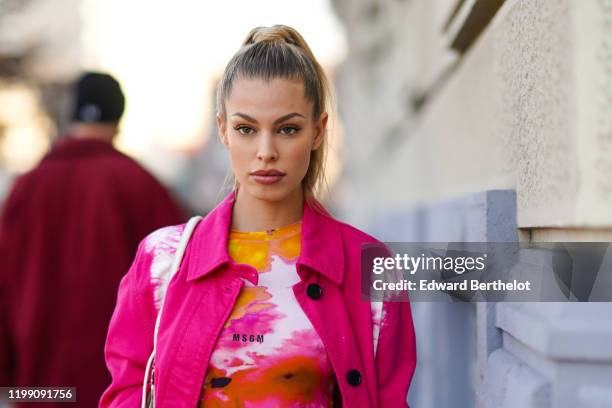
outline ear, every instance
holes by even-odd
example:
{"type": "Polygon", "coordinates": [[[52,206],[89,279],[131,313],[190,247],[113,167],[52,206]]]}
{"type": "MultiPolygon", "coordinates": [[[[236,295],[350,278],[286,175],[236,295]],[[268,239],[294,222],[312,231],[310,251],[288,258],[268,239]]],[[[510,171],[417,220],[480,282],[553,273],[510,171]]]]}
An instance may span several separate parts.
{"type": "Polygon", "coordinates": [[[325,135],[327,127],[328,118],[328,114],[325,112],[323,112],[315,124],[315,136],[313,141],[312,150],[317,150],[321,145],[324,140],[325,135]]]}
{"type": "Polygon", "coordinates": [[[229,144],[227,136],[227,124],[223,117],[220,113],[217,113],[216,118],[218,130],[218,135],[222,144],[227,148],[229,148],[229,144]]]}

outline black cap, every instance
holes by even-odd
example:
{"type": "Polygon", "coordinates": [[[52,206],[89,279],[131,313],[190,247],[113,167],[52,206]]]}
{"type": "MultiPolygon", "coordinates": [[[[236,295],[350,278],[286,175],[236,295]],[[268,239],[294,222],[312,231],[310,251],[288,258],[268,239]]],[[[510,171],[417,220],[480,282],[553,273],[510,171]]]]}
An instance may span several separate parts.
{"type": "Polygon", "coordinates": [[[72,120],[76,122],[100,123],[115,123],[119,121],[124,111],[125,103],[125,97],[118,82],[111,76],[107,74],[96,72],[87,72],[82,75],[76,83],[74,87],[74,95],[75,101],[72,116],[72,120]]]}

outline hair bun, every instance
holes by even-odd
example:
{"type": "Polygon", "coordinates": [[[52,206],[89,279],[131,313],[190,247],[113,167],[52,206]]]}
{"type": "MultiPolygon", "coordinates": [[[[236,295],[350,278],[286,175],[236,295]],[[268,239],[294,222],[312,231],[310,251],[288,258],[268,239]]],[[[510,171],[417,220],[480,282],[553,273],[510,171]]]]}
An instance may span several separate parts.
{"type": "Polygon", "coordinates": [[[270,27],[256,27],[248,34],[243,44],[246,45],[263,42],[272,43],[288,43],[300,47],[304,41],[299,34],[293,28],[283,25],[275,25],[270,27]]]}

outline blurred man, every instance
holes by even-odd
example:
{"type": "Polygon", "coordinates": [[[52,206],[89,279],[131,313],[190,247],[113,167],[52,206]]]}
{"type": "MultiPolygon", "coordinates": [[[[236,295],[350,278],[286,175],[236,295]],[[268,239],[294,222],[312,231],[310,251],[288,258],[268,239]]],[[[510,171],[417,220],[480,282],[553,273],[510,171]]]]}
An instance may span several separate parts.
{"type": "MultiPolygon", "coordinates": [[[[101,394],[110,381],[104,362],[103,350],[108,325],[114,306],[119,281],[128,269],[139,242],[145,235],[162,226],[181,223],[185,218],[168,193],[152,176],[134,161],[116,150],[112,146],[124,108],[124,96],[118,83],[111,76],[99,73],[86,73],[75,85],[74,124],[37,167],[17,180],[5,204],[0,221],[0,386],[76,386],[77,403],[70,406],[95,407],[101,394]]],[[[37,404],[37,406],[65,406],[61,404],[37,404]]]]}

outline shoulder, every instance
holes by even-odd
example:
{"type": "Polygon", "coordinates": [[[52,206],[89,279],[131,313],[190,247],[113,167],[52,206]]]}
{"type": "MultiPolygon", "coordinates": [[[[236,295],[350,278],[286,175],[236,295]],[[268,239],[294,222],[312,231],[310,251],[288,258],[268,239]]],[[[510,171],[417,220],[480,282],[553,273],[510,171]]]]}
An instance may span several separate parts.
{"type": "Polygon", "coordinates": [[[135,257],[134,264],[139,269],[152,269],[159,263],[172,258],[178,246],[184,229],[186,224],[180,224],[160,228],[152,232],[142,239],[138,246],[138,249],[135,257]]]}
{"type": "Polygon", "coordinates": [[[8,211],[12,212],[23,213],[38,205],[38,201],[32,200],[32,196],[36,194],[40,195],[40,191],[48,190],[53,185],[49,183],[49,176],[43,167],[43,163],[39,163],[32,169],[24,173],[13,178],[10,183],[5,201],[0,207],[5,214],[8,211]]]}
{"type": "Polygon", "coordinates": [[[147,253],[174,253],[174,252],[178,246],[182,234],[185,228],[186,223],[162,227],[148,234],[141,242],[141,250],[147,253]]]}
{"type": "Polygon", "coordinates": [[[156,186],[160,184],[158,179],[147,169],[143,163],[117,150],[115,150],[111,153],[100,157],[100,160],[103,160],[108,167],[113,169],[115,173],[120,174],[127,180],[137,180],[141,183],[145,183],[144,187],[152,185],[156,186]]]}
{"type": "Polygon", "coordinates": [[[44,163],[39,163],[33,168],[24,173],[14,177],[12,181],[11,190],[14,191],[31,185],[31,183],[43,178],[45,171],[44,167],[44,163]]]}
{"type": "Polygon", "coordinates": [[[174,256],[179,245],[186,224],[179,224],[177,225],[167,226],[156,230],[145,237],[142,241],[139,248],[139,257],[147,257],[150,271],[149,277],[153,283],[160,279],[166,279],[174,256]]]}
{"type": "Polygon", "coordinates": [[[154,231],[148,235],[140,242],[133,266],[136,284],[142,287],[152,287],[156,308],[164,295],[170,276],[173,260],[180,242],[180,240],[186,224],[180,224],[163,227],[154,231]]]}

